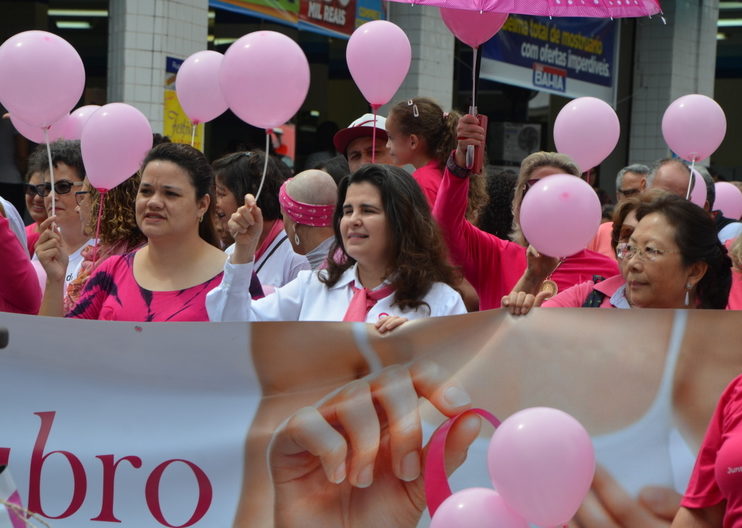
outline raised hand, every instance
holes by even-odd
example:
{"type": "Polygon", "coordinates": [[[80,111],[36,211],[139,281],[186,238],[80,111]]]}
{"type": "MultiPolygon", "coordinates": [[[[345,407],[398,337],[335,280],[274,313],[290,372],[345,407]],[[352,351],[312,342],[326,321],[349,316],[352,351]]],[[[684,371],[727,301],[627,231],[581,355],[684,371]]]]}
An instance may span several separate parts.
{"type": "Polygon", "coordinates": [[[466,114],[459,119],[457,126],[457,135],[458,141],[455,156],[457,165],[461,167],[466,167],[466,157],[467,147],[470,145],[477,147],[483,147],[485,139],[485,132],[484,128],[480,126],[477,117],[470,114],[466,114]]]}
{"type": "Polygon", "coordinates": [[[47,282],[64,282],[68,263],[68,257],[63,248],[61,235],[58,228],[54,222],[57,216],[50,216],[39,226],[40,236],[35,248],[35,252],[47,275],[47,282]]]}
{"type": "Polygon", "coordinates": [[[245,197],[245,204],[237,209],[236,213],[233,213],[228,222],[228,229],[235,242],[235,248],[232,258],[232,263],[237,264],[243,264],[252,261],[262,232],[263,224],[262,212],[256,203],[254,196],[248,193],[245,197]]]}

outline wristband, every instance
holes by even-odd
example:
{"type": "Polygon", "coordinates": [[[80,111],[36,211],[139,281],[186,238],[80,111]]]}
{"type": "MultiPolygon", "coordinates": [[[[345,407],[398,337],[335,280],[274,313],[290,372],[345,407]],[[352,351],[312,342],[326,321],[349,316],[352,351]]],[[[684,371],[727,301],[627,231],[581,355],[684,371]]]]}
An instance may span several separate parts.
{"type": "Polygon", "coordinates": [[[455,149],[449,157],[446,164],[446,169],[452,174],[457,177],[462,178],[467,178],[473,174],[471,170],[465,167],[461,167],[457,165],[455,158],[455,149]]]}

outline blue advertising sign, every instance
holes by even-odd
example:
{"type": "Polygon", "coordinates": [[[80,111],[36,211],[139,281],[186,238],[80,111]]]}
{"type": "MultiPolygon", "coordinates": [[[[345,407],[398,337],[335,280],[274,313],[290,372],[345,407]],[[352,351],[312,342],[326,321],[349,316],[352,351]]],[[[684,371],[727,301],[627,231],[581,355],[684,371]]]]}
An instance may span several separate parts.
{"type": "Polygon", "coordinates": [[[611,19],[534,17],[511,14],[502,29],[489,41],[482,46],[483,54],[481,73],[482,78],[573,97],[594,96],[613,104],[617,72],[617,21],[611,19]]]}

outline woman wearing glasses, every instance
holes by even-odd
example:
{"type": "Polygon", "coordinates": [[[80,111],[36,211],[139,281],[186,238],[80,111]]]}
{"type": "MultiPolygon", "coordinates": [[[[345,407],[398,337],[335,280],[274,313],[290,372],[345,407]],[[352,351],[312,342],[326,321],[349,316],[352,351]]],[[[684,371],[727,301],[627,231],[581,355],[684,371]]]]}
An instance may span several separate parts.
{"type": "MultiPolygon", "coordinates": [[[[205,156],[190,146],[165,142],[152,149],[145,158],[135,204],[136,223],[147,240],[147,244],[135,252],[111,256],[94,271],[87,282],[76,305],[66,316],[76,318],[137,321],[206,321],[205,295],[220,282],[226,256],[219,248],[212,217],[213,207],[213,172],[205,156]]],[[[40,315],[63,316],[62,283],[65,258],[59,233],[47,230],[42,235],[36,250],[47,272],[47,284],[40,315]]]]}
{"type": "MultiPolygon", "coordinates": [[[[44,231],[54,223],[58,230],[63,250],[68,257],[66,270],[64,276],[64,285],[65,289],[76,276],[83,258],[82,253],[83,248],[91,242],[90,237],[83,232],[74,192],[82,190],[83,183],[86,174],[82,159],[79,141],[60,140],[50,144],[51,158],[54,171],[54,185],[52,190],[48,161],[44,160],[42,168],[44,172],[44,183],[37,186],[37,192],[43,199],[48,215],[52,214],[52,192],[54,196],[55,216],[49,218],[40,225],[39,230],[42,234],[40,242],[44,231]]],[[[38,242],[34,259],[43,262],[38,254],[38,242]]]]}
{"type": "MultiPolygon", "coordinates": [[[[512,207],[514,219],[510,240],[504,240],[477,228],[465,219],[470,173],[465,167],[467,145],[483,148],[485,132],[474,116],[467,115],[460,118],[457,130],[458,143],[456,150],[448,160],[433,212],[442,230],[454,263],[461,266],[465,278],[472,284],[479,295],[481,310],[500,307],[502,298],[510,293],[527,267],[526,248],[528,244],[520,227],[520,207],[524,196],[532,185],[541,178],[560,173],[580,176],[579,169],[568,157],[557,153],[539,152],[530,155],[523,160],[516,185],[512,207]]],[[[550,278],[560,290],[589,279],[594,275],[613,276],[619,272],[615,260],[585,249],[563,260],[552,272],[550,278]]]]}
{"type": "Polygon", "coordinates": [[[40,235],[40,225],[47,217],[47,213],[43,196],[38,192],[39,186],[43,184],[43,176],[44,168],[48,164],[46,149],[45,145],[38,145],[31,154],[28,159],[28,165],[26,174],[25,195],[25,203],[27,211],[33,222],[26,227],[26,232],[29,255],[33,256],[36,244],[40,235]]]}
{"type": "Polygon", "coordinates": [[[680,197],[662,192],[653,192],[648,201],[639,204],[635,213],[638,222],[627,242],[618,244],[617,255],[621,263],[622,273],[597,284],[591,281],[576,285],[547,300],[541,295],[516,298],[513,293],[506,302],[513,313],[526,314],[531,306],[558,307],[598,306],[604,308],[693,308],[722,309],[726,307],[731,285],[731,262],[723,245],[717,239],[714,223],[700,207],[680,197]]]}

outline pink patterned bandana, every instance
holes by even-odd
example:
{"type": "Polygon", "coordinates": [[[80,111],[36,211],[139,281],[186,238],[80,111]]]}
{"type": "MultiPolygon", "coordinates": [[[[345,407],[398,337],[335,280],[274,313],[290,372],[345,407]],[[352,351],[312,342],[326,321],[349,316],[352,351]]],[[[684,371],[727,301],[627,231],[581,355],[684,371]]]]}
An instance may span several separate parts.
{"type": "Polygon", "coordinates": [[[328,227],[332,225],[333,215],[335,209],[335,205],[319,205],[302,203],[295,200],[289,196],[286,190],[288,180],[280,186],[279,195],[279,201],[281,206],[288,216],[296,223],[316,227],[328,227]]]}

